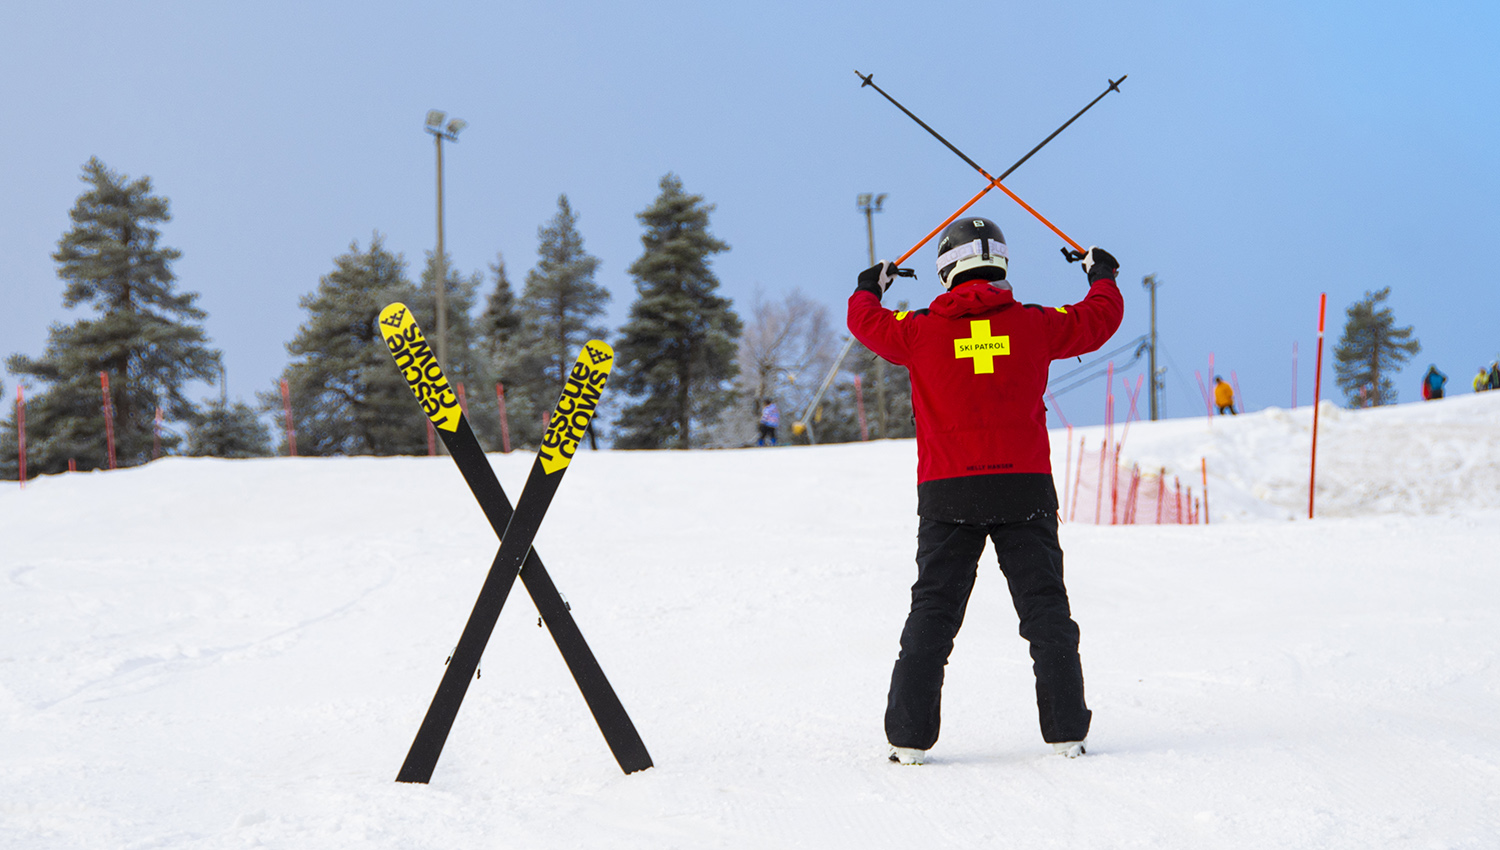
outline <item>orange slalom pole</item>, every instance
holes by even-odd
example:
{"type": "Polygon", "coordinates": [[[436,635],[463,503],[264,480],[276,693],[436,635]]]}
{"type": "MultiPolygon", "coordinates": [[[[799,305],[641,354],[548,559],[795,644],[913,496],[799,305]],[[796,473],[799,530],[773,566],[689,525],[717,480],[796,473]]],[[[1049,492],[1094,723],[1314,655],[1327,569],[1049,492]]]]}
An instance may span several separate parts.
{"type": "Polygon", "coordinates": [[[1209,497],[1208,484],[1206,470],[1206,456],[1201,461],[1203,489],[1203,505],[1204,525],[1210,524],[1209,497]]]}
{"type": "Polygon", "coordinates": [[[502,452],[508,454],[511,450],[508,416],[502,382],[496,382],[496,392],[502,440],[502,452]]]}
{"type": "Polygon", "coordinates": [[[1081,475],[1085,457],[1085,447],[1086,437],[1081,436],[1079,447],[1079,458],[1076,475],[1074,482],[1071,509],[1069,513],[1069,521],[1076,520],[1081,482],[1081,475]]]}
{"type": "Polygon", "coordinates": [[[21,489],[26,489],[26,389],[17,384],[15,388],[15,434],[17,449],[17,456],[20,457],[21,489]]]}
{"type": "Polygon", "coordinates": [[[1321,386],[1321,368],[1326,310],[1326,293],[1321,293],[1320,299],[1317,352],[1315,379],[1315,390],[1310,467],[1309,502],[1308,516],[1311,520],[1314,515],[1316,457],[1321,386]]]}
{"type": "Polygon", "coordinates": [[[101,370],[99,374],[103,399],[103,414],[105,419],[108,468],[112,470],[116,468],[116,453],[114,423],[114,411],[107,372],[101,370]]]}

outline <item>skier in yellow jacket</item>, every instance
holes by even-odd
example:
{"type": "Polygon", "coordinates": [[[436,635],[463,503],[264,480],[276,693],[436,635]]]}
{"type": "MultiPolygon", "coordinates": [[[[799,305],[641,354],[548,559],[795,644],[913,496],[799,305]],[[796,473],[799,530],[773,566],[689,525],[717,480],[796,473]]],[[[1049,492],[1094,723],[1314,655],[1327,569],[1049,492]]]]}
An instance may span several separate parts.
{"type": "Polygon", "coordinates": [[[1237,415],[1234,405],[1234,389],[1220,376],[1215,376],[1214,399],[1219,415],[1225,414],[1226,410],[1231,415],[1237,415]]]}

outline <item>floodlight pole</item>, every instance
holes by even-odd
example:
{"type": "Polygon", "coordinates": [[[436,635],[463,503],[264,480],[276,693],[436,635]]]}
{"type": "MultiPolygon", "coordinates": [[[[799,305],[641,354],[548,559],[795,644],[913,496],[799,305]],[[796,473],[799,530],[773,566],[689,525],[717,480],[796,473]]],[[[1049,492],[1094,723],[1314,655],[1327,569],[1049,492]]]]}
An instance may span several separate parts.
{"type": "Polygon", "coordinates": [[[434,136],[436,150],[436,222],[437,226],[436,269],[437,355],[439,363],[449,370],[454,368],[447,358],[447,330],[446,259],[444,239],[444,211],[443,140],[457,142],[458,133],[467,123],[455,118],[445,124],[446,114],[438,110],[429,110],[425,130],[434,136]]]}
{"type": "MultiPolygon", "coordinates": [[[[855,343],[855,339],[851,336],[834,361],[824,380],[795,424],[801,425],[807,432],[810,444],[816,444],[816,437],[812,422],[812,415],[824,394],[836,376],[845,358],[855,343]]],[[[886,192],[875,196],[871,193],[861,193],[857,198],[857,206],[866,216],[869,251],[872,266],[876,263],[873,239],[873,212],[881,211],[886,192]]],[[[885,405],[883,360],[877,357],[877,390],[880,409],[878,421],[881,439],[885,437],[885,405]]]]}
{"type": "Polygon", "coordinates": [[[444,233],[443,164],[442,147],[443,133],[434,133],[436,149],[436,210],[437,234],[436,255],[437,265],[436,300],[438,343],[438,360],[446,368],[453,369],[453,364],[448,360],[446,347],[447,331],[446,280],[444,233]]]}

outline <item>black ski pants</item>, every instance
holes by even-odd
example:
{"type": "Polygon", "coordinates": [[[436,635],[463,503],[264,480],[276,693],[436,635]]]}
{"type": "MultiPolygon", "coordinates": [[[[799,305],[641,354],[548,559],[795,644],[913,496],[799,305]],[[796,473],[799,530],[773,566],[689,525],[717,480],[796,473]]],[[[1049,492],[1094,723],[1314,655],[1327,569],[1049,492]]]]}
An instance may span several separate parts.
{"type": "Polygon", "coordinates": [[[901,638],[901,650],[894,667],[885,718],[887,741],[898,746],[929,750],[938,738],[944,669],[963,619],[986,540],[992,540],[1019,618],[1019,634],[1030,643],[1041,731],[1045,742],[1084,740],[1092,718],[1084,697],[1084,686],[1078,649],[1079,628],[1072,619],[1063,578],[1063,555],[1057,536],[1057,517],[1052,513],[1024,521],[985,526],[957,524],[922,518],[919,526],[917,555],[918,577],[912,588],[912,604],[901,638]]]}

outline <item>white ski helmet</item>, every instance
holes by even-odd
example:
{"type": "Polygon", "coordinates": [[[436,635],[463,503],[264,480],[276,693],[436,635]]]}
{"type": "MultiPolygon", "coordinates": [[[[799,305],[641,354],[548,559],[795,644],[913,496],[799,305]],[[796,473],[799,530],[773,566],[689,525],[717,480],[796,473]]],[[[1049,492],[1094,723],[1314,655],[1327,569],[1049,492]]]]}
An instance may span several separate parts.
{"type": "Polygon", "coordinates": [[[984,218],[967,218],[956,221],[945,229],[938,244],[937,271],[945,289],[951,289],[955,277],[963,272],[978,269],[996,269],[983,275],[984,279],[999,280],[1006,278],[1008,254],[1003,234],[997,225],[984,218]]]}

